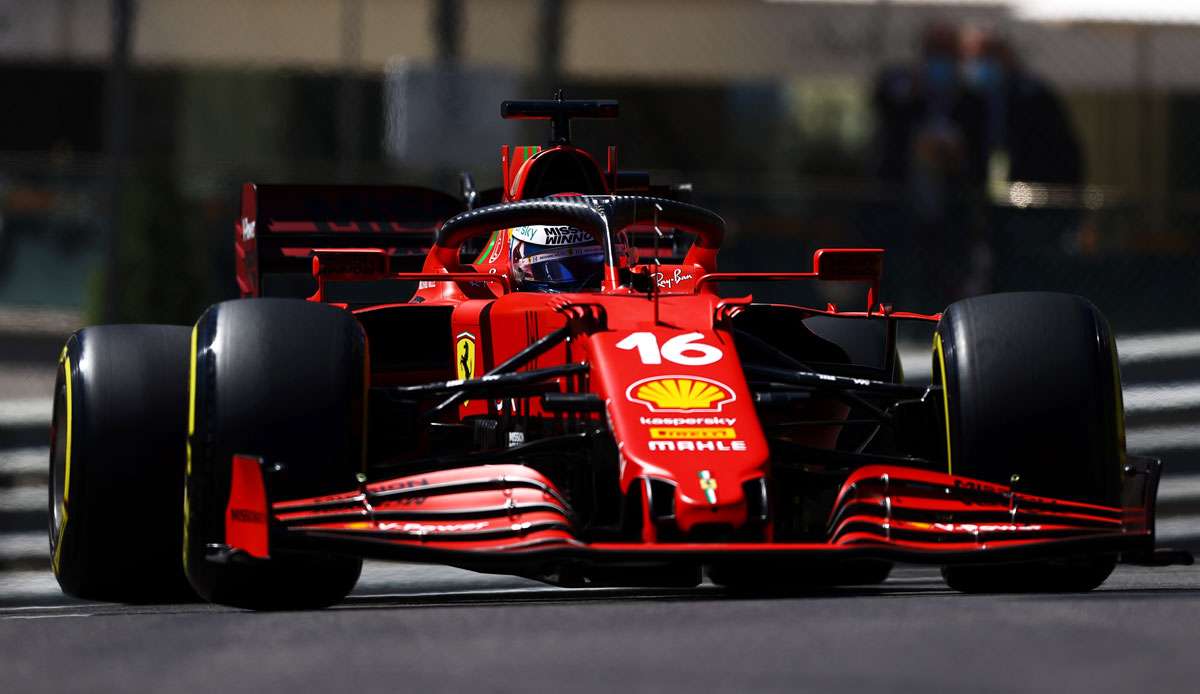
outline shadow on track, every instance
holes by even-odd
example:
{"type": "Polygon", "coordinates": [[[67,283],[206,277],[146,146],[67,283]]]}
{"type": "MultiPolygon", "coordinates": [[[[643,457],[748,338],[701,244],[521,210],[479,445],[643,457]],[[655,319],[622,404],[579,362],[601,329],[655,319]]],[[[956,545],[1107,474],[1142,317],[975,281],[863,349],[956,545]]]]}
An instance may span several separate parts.
{"type": "Polygon", "coordinates": [[[912,595],[929,595],[948,591],[939,579],[931,578],[927,581],[898,583],[891,585],[812,588],[797,590],[748,591],[734,590],[708,585],[692,588],[649,589],[643,588],[538,589],[436,593],[383,593],[351,596],[333,609],[361,609],[403,607],[430,607],[535,604],[580,604],[590,602],[602,602],[644,600],[666,602],[690,602],[791,599],[834,599],[912,595]]]}

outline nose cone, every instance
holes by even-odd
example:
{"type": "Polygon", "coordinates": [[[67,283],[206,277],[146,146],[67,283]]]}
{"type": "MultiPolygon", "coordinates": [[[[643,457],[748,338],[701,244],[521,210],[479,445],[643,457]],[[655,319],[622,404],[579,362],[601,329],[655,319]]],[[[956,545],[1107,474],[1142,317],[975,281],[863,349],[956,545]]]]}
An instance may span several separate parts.
{"type": "Polygon", "coordinates": [[[592,335],[589,356],[593,366],[593,385],[606,399],[608,418],[621,453],[621,488],[629,490],[639,478],[659,479],[675,484],[674,513],[679,529],[685,534],[704,523],[738,528],[748,523],[747,501],[743,483],[765,476],[770,453],[731,336],[723,330],[685,330],[654,326],[641,332],[614,331],[592,335]],[[630,349],[632,333],[652,346],[664,346],[644,355],[641,349],[630,349]],[[677,354],[665,346],[673,341],[687,343],[677,354]]]}

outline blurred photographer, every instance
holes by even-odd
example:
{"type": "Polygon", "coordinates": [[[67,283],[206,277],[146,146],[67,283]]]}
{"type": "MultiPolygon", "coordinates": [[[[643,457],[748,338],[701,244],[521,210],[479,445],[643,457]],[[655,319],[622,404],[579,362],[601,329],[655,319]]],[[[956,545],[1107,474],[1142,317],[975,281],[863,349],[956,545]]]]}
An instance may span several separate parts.
{"type": "Polygon", "coordinates": [[[919,60],[915,65],[886,68],[877,80],[873,96],[877,127],[876,175],[899,197],[899,218],[904,220],[912,258],[902,259],[914,271],[908,283],[922,289],[921,302],[936,306],[963,296],[969,265],[962,260],[970,253],[972,229],[979,225],[983,189],[987,176],[987,106],[983,97],[963,81],[960,30],[953,24],[933,23],[923,31],[919,60]]]}

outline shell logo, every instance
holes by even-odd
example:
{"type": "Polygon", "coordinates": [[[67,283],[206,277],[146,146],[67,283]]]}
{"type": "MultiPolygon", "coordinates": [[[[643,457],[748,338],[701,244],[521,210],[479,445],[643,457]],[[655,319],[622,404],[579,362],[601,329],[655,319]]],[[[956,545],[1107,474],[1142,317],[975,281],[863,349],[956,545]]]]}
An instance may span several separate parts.
{"type": "Polygon", "coordinates": [[[733,390],[721,382],[697,376],[683,376],[673,375],[643,379],[631,384],[626,392],[627,399],[645,405],[653,412],[719,412],[725,404],[737,400],[733,390]]]}

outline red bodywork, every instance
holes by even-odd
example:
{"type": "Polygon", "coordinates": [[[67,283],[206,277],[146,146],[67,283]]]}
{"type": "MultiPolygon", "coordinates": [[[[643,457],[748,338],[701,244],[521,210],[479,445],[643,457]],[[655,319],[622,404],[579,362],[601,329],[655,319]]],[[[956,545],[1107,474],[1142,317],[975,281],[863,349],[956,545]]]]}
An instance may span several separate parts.
{"type": "MultiPolygon", "coordinates": [[[[865,311],[788,307],[798,318],[821,316],[886,323],[904,320],[936,322],[939,316],[896,312],[878,301],[882,250],[830,249],[817,252],[811,272],[719,273],[715,264],[720,238],[701,237],[680,261],[610,268],[599,290],[574,294],[514,293],[509,281],[508,230],[492,229],[478,258],[462,258],[463,238],[439,238],[424,256],[420,272],[396,270],[397,259],[410,255],[393,235],[371,244],[370,233],[405,231],[403,223],[346,219],[325,231],[356,235],[336,248],[303,246],[279,253],[311,262],[316,301],[330,301],[326,289],[343,280],[413,280],[421,282],[412,300],[345,306],[363,319],[370,314],[442,310],[451,315],[444,335],[412,335],[412,340],[440,340],[458,370],[442,376],[477,381],[535,343],[563,329],[570,335],[519,367],[514,373],[584,363],[587,372],[548,379],[554,391],[594,395],[595,410],[552,411],[542,398],[465,396],[444,413],[443,422],[469,422],[481,417],[538,419],[600,427],[612,435],[622,523],[635,532],[606,536],[581,526],[569,493],[536,467],[515,462],[452,466],[412,473],[364,474],[362,483],[312,499],[272,499],[261,460],[235,456],[227,543],[253,557],[267,557],[273,545],[454,564],[477,569],[544,575],[559,561],[634,565],[650,561],[718,561],[724,558],[863,556],[941,563],[1021,556],[1055,556],[1074,551],[1133,551],[1152,547],[1157,464],[1129,458],[1122,507],[1105,507],[1027,495],[1015,489],[898,461],[861,464],[839,480],[820,533],[782,537],[775,516],[783,501],[775,479],[779,455],[771,446],[733,335],[732,320],[753,304],[750,296],[725,298],[715,292],[721,281],[853,281],[866,285],[865,311]],[[640,276],[653,283],[649,291],[633,289],[627,278],[640,276]]],[[[614,150],[605,172],[582,149],[560,147],[503,149],[503,200],[523,201],[539,162],[563,156],[595,169],[596,189],[570,191],[589,195],[618,193],[614,150]]],[[[264,230],[255,187],[247,184],[237,236],[240,283],[246,296],[259,294],[256,239],[264,230]]],[[[835,448],[846,406],[820,399],[801,406],[827,422],[790,436],[789,443],[824,450],[835,448]]],[[[433,380],[430,375],[376,369],[371,374],[371,387],[404,387],[433,380]]],[[[293,220],[275,224],[276,236],[318,229],[293,220]]],[[[435,225],[409,226],[426,233],[435,225]]]]}

